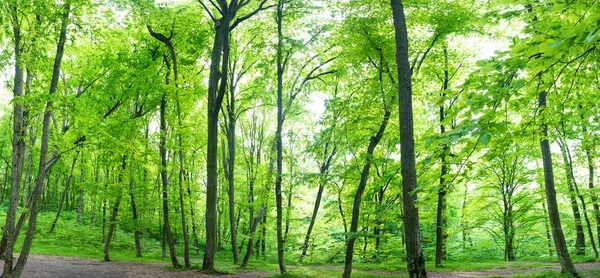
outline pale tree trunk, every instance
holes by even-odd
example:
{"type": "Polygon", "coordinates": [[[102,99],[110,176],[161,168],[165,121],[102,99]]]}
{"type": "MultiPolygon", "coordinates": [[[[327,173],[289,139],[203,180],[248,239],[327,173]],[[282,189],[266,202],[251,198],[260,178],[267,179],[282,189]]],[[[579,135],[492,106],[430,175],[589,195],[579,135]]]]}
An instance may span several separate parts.
{"type": "MultiPolygon", "coordinates": [[[[571,260],[564,236],[560,221],[560,216],[557,203],[552,164],[552,160],[550,148],[548,140],[548,124],[543,122],[540,143],[543,160],[544,178],[546,197],[548,212],[552,234],[556,250],[561,266],[562,272],[571,274],[578,278],[578,274],[571,260]]],[[[546,106],[546,98],[547,92],[541,92],[539,95],[539,109],[542,113],[546,106]]]]}
{"type": "Polygon", "coordinates": [[[401,0],[391,0],[391,4],[393,15],[395,32],[396,52],[396,58],[398,73],[398,93],[400,128],[401,160],[402,187],[403,197],[403,209],[404,213],[403,222],[405,230],[407,258],[408,271],[410,278],[422,277],[426,277],[425,262],[420,242],[420,238],[418,209],[415,205],[417,198],[415,191],[417,182],[415,163],[412,99],[411,71],[408,59],[408,37],[404,12],[404,8],[401,0]]]}

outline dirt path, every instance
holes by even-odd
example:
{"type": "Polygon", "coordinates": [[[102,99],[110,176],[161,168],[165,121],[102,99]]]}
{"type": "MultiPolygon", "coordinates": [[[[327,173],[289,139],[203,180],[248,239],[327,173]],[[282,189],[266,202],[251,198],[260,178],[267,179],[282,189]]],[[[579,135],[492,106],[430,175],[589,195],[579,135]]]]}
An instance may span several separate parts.
{"type": "MultiPolygon", "coordinates": [[[[470,272],[429,272],[427,277],[432,278],[475,277],[486,277],[490,276],[495,277],[511,277],[517,275],[542,272],[554,270],[559,271],[560,267],[558,263],[556,263],[544,268],[531,268],[509,269],[492,269],[484,271],[470,272]]],[[[600,262],[591,262],[587,263],[582,263],[574,265],[582,277],[591,277],[589,278],[599,277],[600,273],[600,262]]]]}
{"type": "MultiPolygon", "coordinates": [[[[24,270],[22,277],[29,278],[61,277],[68,278],[80,277],[93,278],[140,277],[180,278],[193,277],[215,277],[201,274],[199,271],[178,271],[166,269],[167,263],[117,262],[119,261],[105,262],[95,259],[38,255],[30,255],[24,270]]],[[[223,275],[218,277],[238,278],[245,277],[252,278],[265,277],[273,273],[255,273],[249,272],[230,275],[223,275]]],[[[3,262],[0,262],[0,267],[3,267],[3,262]]]]}

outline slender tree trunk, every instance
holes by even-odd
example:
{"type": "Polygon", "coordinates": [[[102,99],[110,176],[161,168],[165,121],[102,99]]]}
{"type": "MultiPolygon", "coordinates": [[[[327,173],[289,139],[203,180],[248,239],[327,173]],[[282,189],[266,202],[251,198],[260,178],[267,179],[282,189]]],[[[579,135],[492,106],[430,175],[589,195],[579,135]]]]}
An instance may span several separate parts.
{"type": "Polygon", "coordinates": [[[558,142],[562,152],[563,158],[566,181],[569,191],[569,198],[571,206],[573,213],[576,231],[575,255],[585,255],[585,237],[582,223],[581,218],[581,214],[578,206],[576,197],[576,193],[573,186],[572,180],[570,176],[568,160],[565,148],[561,142],[562,141],[556,141],[558,142]]]}
{"type": "MultiPolygon", "coordinates": [[[[546,218],[544,222],[545,226],[546,236],[547,240],[547,244],[550,257],[552,257],[553,256],[552,239],[549,226],[549,220],[546,218]]],[[[546,207],[546,203],[544,202],[542,203],[544,215],[549,215],[546,207]]]]}
{"type": "Polygon", "coordinates": [[[121,196],[122,194],[120,190],[117,198],[113,207],[110,219],[109,229],[107,237],[105,242],[104,249],[103,254],[104,252],[104,261],[108,262],[109,260],[110,262],[110,255],[109,255],[111,243],[116,231],[117,217],[118,212],[121,200],[121,196]]]}
{"type": "Polygon", "coordinates": [[[425,262],[421,248],[420,239],[418,209],[415,205],[417,199],[415,191],[417,182],[415,163],[413,125],[412,96],[411,71],[408,59],[408,37],[404,12],[404,8],[401,0],[391,0],[391,4],[394,21],[396,48],[396,58],[398,73],[398,93],[400,128],[401,158],[402,190],[403,194],[403,209],[404,213],[403,222],[405,229],[408,272],[411,278],[422,277],[426,277],[425,262]]]}
{"type": "MultiPolygon", "coordinates": [[[[547,205],[552,233],[556,250],[561,265],[562,273],[569,273],[578,278],[579,276],[571,260],[562,229],[560,221],[560,216],[557,203],[552,164],[552,160],[550,148],[548,140],[548,123],[542,123],[542,137],[540,140],[540,144],[542,153],[543,161],[545,188],[547,205]]],[[[542,113],[546,106],[546,98],[547,92],[541,92],[539,95],[539,109],[542,113]]]]}
{"type": "MultiPolygon", "coordinates": [[[[17,211],[19,194],[21,184],[23,163],[24,163],[25,149],[26,125],[23,118],[24,114],[24,106],[17,101],[13,101],[13,123],[12,146],[12,160],[11,187],[8,208],[4,227],[4,231],[1,242],[2,248],[0,256],[5,260],[3,272],[3,277],[11,277],[13,262],[13,253],[15,241],[13,237],[17,211]]],[[[18,13],[20,13],[17,6],[19,2],[14,2],[13,6],[6,7],[11,10],[14,39],[15,71],[13,87],[14,100],[23,96],[24,85],[21,52],[21,31],[18,13]]],[[[4,197],[4,192],[2,192],[2,200],[4,197]]]]}
{"type": "MultiPolygon", "coordinates": [[[[436,221],[436,244],[435,263],[436,267],[442,267],[442,261],[444,254],[446,234],[445,235],[446,217],[445,213],[446,209],[446,190],[445,177],[448,173],[448,169],[446,161],[448,149],[450,148],[445,143],[442,147],[442,153],[440,158],[441,162],[441,167],[440,180],[438,192],[437,214],[436,221]]],[[[444,48],[445,67],[444,72],[444,80],[442,88],[443,91],[441,95],[441,103],[439,108],[440,130],[440,135],[445,134],[445,127],[444,123],[445,117],[445,112],[444,110],[446,94],[445,92],[448,88],[449,79],[448,58],[447,49],[444,48]]]]}
{"type": "Polygon", "coordinates": [[[276,144],[276,166],[277,164],[276,173],[275,189],[276,205],[276,219],[277,241],[277,248],[279,269],[281,274],[286,274],[286,269],[284,259],[284,246],[282,226],[282,218],[283,214],[281,185],[282,181],[282,162],[283,158],[282,147],[283,109],[282,103],[284,65],[283,62],[283,41],[282,28],[283,10],[284,0],[277,0],[277,34],[278,38],[277,49],[277,115],[276,144]]]}
{"type": "Polygon", "coordinates": [[[75,166],[79,153],[80,152],[78,152],[73,159],[70,170],[69,174],[66,179],[65,186],[65,187],[61,195],[61,197],[58,206],[56,215],[52,223],[48,232],[50,235],[53,231],[60,215],[64,201],[65,201],[65,197],[69,189],[75,166]]]}
{"type": "Polygon", "coordinates": [[[176,256],[173,237],[171,231],[169,219],[168,192],[167,162],[165,145],[166,141],[166,103],[165,94],[162,97],[160,108],[160,134],[159,151],[161,159],[161,165],[160,172],[162,184],[162,198],[163,218],[165,237],[168,245],[172,266],[179,269],[181,267],[176,256]]]}
{"type": "Polygon", "coordinates": [[[346,251],[344,271],[342,277],[345,278],[349,278],[352,271],[352,263],[354,246],[357,236],[358,220],[359,222],[361,200],[366,186],[371,165],[373,154],[376,147],[382,138],[391,114],[390,110],[386,106],[383,120],[375,136],[370,138],[367,150],[367,156],[366,161],[362,169],[360,181],[354,198],[351,222],[350,231],[351,234],[348,239],[346,246],[346,251]]]}
{"type": "Polygon", "coordinates": [[[228,154],[229,156],[227,176],[228,184],[228,200],[230,232],[231,236],[231,242],[234,264],[239,264],[239,254],[237,244],[237,237],[235,221],[235,185],[234,181],[235,161],[235,144],[236,126],[235,103],[235,89],[232,85],[229,93],[230,97],[228,108],[228,127],[227,132],[228,154]]]}
{"type": "MultiPolygon", "coordinates": [[[[588,174],[588,186],[591,192],[591,198],[593,206],[596,225],[598,247],[600,247],[600,208],[598,202],[598,194],[594,193],[594,161],[591,153],[591,149],[590,142],[584,141],[583,143],[588,165],[589,176],[588,174]]],[[[582,124],[582,129],[585,135],[583,136],[588,136],[587,126],[584,119],[584,115],[581,116],[582,124]]],[[[582,109],[581,105],[579,109],[582,109]]]]}
{"type": "Polygon", "coordinates": [[[598,259],[598,251],[595,244],[594,235],[592,230],[590,221],[587,214],[587,209],[585,201],[582,194],[580,194],[578,185],[576,180],[574,176],[572,159],[571,154],[565,138],[562,145],[567,156],[568,160],[566,160],[568,167],[568,175],[571,180],[576,194],[580,201],[582,205],[583,212],[584,218],[592,247],[594,253],[594,257],[598,259]]]}
{"type": "MultiPolygon", "coordinates": [[[[306,256],[309,244],[310,237],[312,232],[312,230],[316,221],[317,214],[320,206],[321,200],[325,185],[327,181],[327,175],[332,159],[336,153],[336,147],[334,146],[332,151],[323,163],[320,168],[320,173],[321,177],[320,177],[318,190],[317,195],[314,206],[312,215],[307,232],[306,234],[301,256],[299,261],[302,261],[303,257],[306,256]]],[[[325,152],[329,151],[327,149],[328,144],[326,144],[325,152]]]]}
{"type": "Polygon", "coordinates": [[[141,231],[139,226],[140,224],[138,218],[137,206],[135,200],[135,171],[134,173],[135,167],[133,158],[132,156],[132,161],[130,164],[130,186],[129,191],[131,206],[133,222],[134,222],[134,238],[136,254],[136,257],[142,257],[141,246],[141,231]]]}
{"type": "MultiPolygon", "coordinates": [[[[8,240],[6,254],[9,254],[5,261],[3,277],[20,277],[27,261],[32,244],[36,228],[38,211],[40,204],[41,193],[44,189],[48,173],[50,169],[55,162],[48,161],[48,147],[50,119],[52,114],[53,102],[50,101],[46,103],[42,124],[42,139],[40,150],[40,160],[36,185],[33,193],[29,219],[29,224],[18,261],[11,274],[12,258],[11,254],[15,243],[8,240]]],[[[70,8],[70,3],[65,3],[62,18],[59,40],[57,47],[56,56],[54,62],[52,77],[49,91],[49,95],[55,94],[58,86],[58,80],[60,73],[60,67],[64,51],[64,47],[66,40],[67,27],[69,22],[70,8]]],[[[11,229],[15,222],[9,223],[7,219],[7,224],[5,227],[5,232],[9,229],[8,236],[11,236],[13,232],[11,229]]],[[[18,194],[13,195],[11,191],[11,201],[18,201],[18,194]]],[[[20,183],[16,187],[15,191],[20,187],[20,183]]],[[[57,155],[54,151],[52,155],[57,155]]]]}
{"type": "Polygon", "coordinates": [[[249,259],[251,256],[254,243],[253,238],[254,240],[254,235],[257,227],[260,222],[266,211],[266,207],[263,203],[263,205],[258,215],[253,221],[251,224],[249,236],[248,243],[246,251],[241,267],[244,268],[247,266],[249,259]]]}

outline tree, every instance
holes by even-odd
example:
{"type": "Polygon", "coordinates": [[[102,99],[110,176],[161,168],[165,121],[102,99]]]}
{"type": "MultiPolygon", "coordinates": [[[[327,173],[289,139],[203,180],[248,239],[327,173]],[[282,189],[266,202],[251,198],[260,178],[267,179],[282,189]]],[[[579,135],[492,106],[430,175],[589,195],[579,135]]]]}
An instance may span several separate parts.
{"type": "MultiPolygon", "coordinates": [[[[569,252],[567,248],[560,221],[560,217],[556,197],[552,164],[552,160],[549,143],[548,142],[548,124],[543,121],[540,143],[543,159],[544,179],[547,205],[552,233],[556,250],[561,266],[562,272],[578,277],[578,274],[571,260],[569,252]]],[[[543,112],[547,104],[546,100],[547,92],[544,91],[539,93],[539,107],[543,117],[547,117],[543,112]]]]}
{"type": "Polygon", "coordinates": [[[216,11],[222,16],[218,19],[214,17],[212,12],[202,0],[198,0],[214,23],[215,32],[211,57],[210,73],[208,83],[207,125],[208,129],[207,133],[208,137],[207,146],[207,179],[206,218],[206,244],[202,270],[207,273],[215,273],[214,266],[214,261],[217,244],[217,214],[216,210],[217,202],[217,170],[218,118],[222,103],[227,87],[229,58],[230,52],[230,32],[237,26],[244,21],[252,17],[261,11],[269,8],[272,6],[265,6],[267,0],[262,0],[256,9],[241,17],[237,17],[239,10],[249,4],[252,0],[232,0],[229,2],[225,0],[214,2],[210,1],[216,11]]]}
{"type": "Polygon", "coordinates": [[[414,147],[412,97],[411,71],[408,59],[408,37],[404,12],[404,7],[401,0],[391,0],[391,5],[393,14],[396,42],[396,59],[398,74],[398,92],[400,127],[401,159],[401,167],[403,195],[403,206],[404,212],[403,221],[405,228],[408,271],[410,277],[426,277],[425,262],[421,248],[420,239],[418,210],[415,205],[416,199],[416,186],[417,180],[415,164],[414,147]]]}

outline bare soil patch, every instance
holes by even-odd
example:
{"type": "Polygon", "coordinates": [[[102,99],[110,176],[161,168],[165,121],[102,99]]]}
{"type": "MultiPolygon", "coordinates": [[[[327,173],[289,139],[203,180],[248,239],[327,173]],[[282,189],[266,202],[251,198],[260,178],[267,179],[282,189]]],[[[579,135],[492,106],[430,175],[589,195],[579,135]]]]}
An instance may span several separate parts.
{"type": "MultiPolygon", "coordinates": [[[[123,277],[147,277],[174,278],[197,277],[216,277],[214,276],[206,275],[197,270],[180,271],[167,268],[168,263],[129,262],[117,261],[105,262],[95,259],[40,255],[31,254],[29,257],[22,276],[26,278],[49,278],[62,277],[67,278],[84,277],[88,278],[123,277]]],[[[252,278],[265,277],[272,273],[247,272],[234,274],[220,275],[217,277],[226,277],[230,278],[245,277],[252,278]]],[[[0,262],[0,267],[3,267],[3,262],[0,262]]],[[[15,253],[15,257],[19,256],[15,253]]]]}

